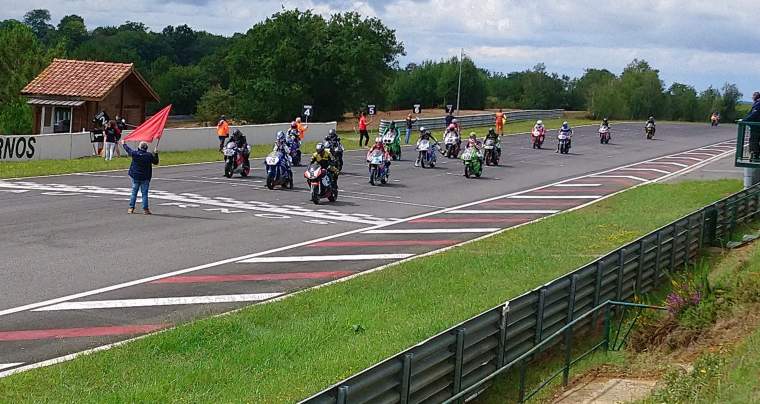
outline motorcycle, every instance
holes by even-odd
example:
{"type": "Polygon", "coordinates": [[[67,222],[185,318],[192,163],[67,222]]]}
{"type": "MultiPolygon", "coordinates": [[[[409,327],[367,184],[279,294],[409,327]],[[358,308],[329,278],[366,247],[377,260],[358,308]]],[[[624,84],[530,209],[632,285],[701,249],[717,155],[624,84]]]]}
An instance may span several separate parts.
{"type": "Polygon", "coordinates": [[[465,177],[469,178],[473,175],[478,178],[481,176],[483,168],[481,162],[481,157],[479,153],[476,148],[472,147],[468,147],[463,151],[461,158],[463,160],[464,168],[464,173],[465,177]]]}
{"type": "Polygon", "coordinates": [[[229,142],[225,147],[223,151],[225,162],[225,166],[224,177],[231,178],[235,173],[239,173],[243,177],[250,175],[250,163],[248,157],[250,153],[250,145],[246,145],[246,149],[242,150],[233,142],[229,142]]]}
{"type": "Polygon", "coordinates": [[[401,160],[401,151],[400,136],[398,131],[387,130],[383,136],[382,140],[392,159],[395,160],[401,160]]]}
{"type": "Polygon", "coordinates": [[[344,148],[341,143],[339,138],[331,140],[326,140],[324,144],[326,150],[331,153],[335,161],[336,168],[340,171],[342,171],[343,163],[343,154],[344,148]]]}
{"type": "Polygon", "coordinates": [[[558,149],[561,154],[566,154],[569,152],[570,146],[570,139],[568,135],[560,133],[558,136],[558,149]]]}
{"type": "Polygon", "coordinates": [[[368,153],[367,157],[369,173],[369,181],[372,186],[376,185],[377,183],[386,184],[388,180],[390,172],[385,154],[380,150],[373,150],[368,153]]]}
{"type": "Polygon", "coordinates": [[[461,137],[457,131],[447,131],[444,137],[444,142],[445,154],[447,158],[456,158],[459,154],[461,146],[461,137]]]}
{"type": "Polygon", "coordinates": [[[292,162],[294,166],[301,166],[301,161],[302,153],[300,149],[301,145],[300,139],[297,134],[292,134],[291,132],[286,143],[290,151],[290,155],[292,162]]]}
{"type": "Polygon", "coordinates": [[[335,202],[338,197],[338,189],[332,180],[327,169],[323,168],[317,163],[312,163],[307,169],[304,174],[304,176],[310,189],[311,201],[315,204],[319,204],[320,199],[326,198],[331,202],[335,202]]]}
{"type": "Polygon", "coordinates": [[[601,144],[608,144],[611,138],[611,135],[609,127],[603,127],[600,127],[599,131],[600,141],[601,144]]]}
{"type": "Polygon", "coordinates": [[[285,188],[293,189],[293,176],[291,168],[284,153],[280,151],[273,151],[265,158],[265,165],[267,174],[266,185],[268,189],[272,190],[274,187],[279,185],[285,188]]]}
{"type": "Polygon", "coordinates": [[[545,139],[545,132],[541,130],[537,130],[534,128],[531,133],[531,138],[532,148],[535,149],[541,149],[545,139]]]}
{"type": "Polygon", "coordinates": [[[484,157],[486,165],[498,165],[499,163],[501,152],[500,142],[493,138],[486,138],[483,146],[484,150],[484,157]]]}
{"type": "Polygon", "coordinates": [[[645,127],[645,130],[646,138],[650,140],[653,139],[655,132],[655,127],[652,123],[648,123],[645,127]]]}
{"type": "Polygon", "coordinates": [[[424,169],[427,164],[430,168],[434,168],[436,163],[436,150],[438,147],[438,143],[433,143],[427,139],[420,139],[417,143],[416,148],[418,152],[418,157],[415,163],[415,167],[421,165],[424,169]]]}

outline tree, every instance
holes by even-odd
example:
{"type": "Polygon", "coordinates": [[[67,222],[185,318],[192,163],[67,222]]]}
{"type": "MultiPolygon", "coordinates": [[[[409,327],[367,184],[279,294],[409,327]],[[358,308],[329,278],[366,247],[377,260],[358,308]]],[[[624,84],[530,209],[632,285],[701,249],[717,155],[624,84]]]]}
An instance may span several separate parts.
{"type": "Polygon", "coordinates": [[[163,101],[173,104],[173,110],[175,114],[185,115],[188,114],[194,114],[196,110],[196,104],[206,91],[208,84],[202,71],[198,66],[173,66],[155,78],[153,82],[153,86],[163,101]]]}
{"type": "Polygon", "coordinates": [[[631,118],[636,119],[643,119],[651,115],[657,115],[657,111],[661,111],[664,105],[663,86],[662,82],[659,77],[659,72],[651,68],[649,64],[643,60],[634,59],[624,70],[620,78],[619,90],[626,105],[631,118]]]}
{"type": "Polygon", "coordinates": [[[52,38],[55,33],[55,28],[49,24],[51,17],[50,12],[46,9],[35,9],[26,13],[23,20],[24,24],[30,27],[39,40],[45,44],[49,44],[52,42],[52,38]]]}
{"type": "Polygon", "coordinates": [[[721,121],[728,122],[732,122],[739,118],[737,115],[737,105],[743,95],[738,89],[738,87],[734,84],[725,83],[722,89],[723,95],[721,105],[721,121]]]}
{"type": "Polygon", "coordinates": [[[61,19],[58,25],[58,37],[65,41],[66,49],[71,50],[77,47],[85,40],[86,40],[88,35],[84,20],[83,18],[77,15],[67,15],[61,19]]]}
{"type": "Polygon", "coordinates": [[[212,87],[203,95],[198,103],[195,117],[204,122],[215,122],[222,115],[229,115],[234,110],[232,92],[217,85],[212,87]]]}
{"type": "Polygon", "coordinates": [[[691,121],[700,119],[698,96],[696,90],[691,86],[674,82],[668,90],[670,119],[677,120],[691,121]]]}

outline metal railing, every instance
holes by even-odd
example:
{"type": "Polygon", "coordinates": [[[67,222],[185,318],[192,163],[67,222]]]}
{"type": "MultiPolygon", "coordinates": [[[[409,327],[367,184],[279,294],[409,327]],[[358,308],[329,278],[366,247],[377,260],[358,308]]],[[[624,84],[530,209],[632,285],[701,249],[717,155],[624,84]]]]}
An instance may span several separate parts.
{"type": "MultiPolygon", "coordinates": [[[[564,110],[559,109],[557,110],[528,110],[504,112],[507,118],[507,123],[519,121],[545,119],[554,119],[563,117],[564,110]]],[[[495,126],[495,113],[459,116],[455,117],[464,129],[470,128],[491,126],[495,126]]],[[[413,125],[413,129],[416,130],[423,126],[429,129],[445,129],[445,116],[433,118],[419,118],[413,125]]],[[[392,121],[386,120],[381,120],[379,126],[379,133],[383,134],[392,121]]],[[[405,120],[395,121],[398,128],[405,128],[405,120]]]]}
{"type": "Polygon", "coordinates": [[[303,401],[310,404],[417,403],[439,403],[449,399],[475,385],[496,371],[520,358],[527,358],[526,354],[538,346],[548,347],[553,343],[545,341],[573,322],[576,331],[591,329],[598,319],[593,309],[610,300],[620,302],[651,291],[667,278],[667,274],[694,261],[703,245],[725,244],[736,227],[760,216],[760,186],[754,186],[732,195],[660,228],[570,273],[461,323],[360,373],[350,377],[303,401]]]}
{"type": "MultiPolygon", "coordinates": [[[[750,141],[753,135],[747,136],[748,129],[750,131],[754,128],[755,131],[760,131],[760,122],[745,122],[740,119],[737,123],[737,137],[735,159],[735,166],[742,167],[756,168],[760,167],[760,155],[752,156],[750,141]]],[[[760,142],[759,138],[756,142],[760,142]]]]}

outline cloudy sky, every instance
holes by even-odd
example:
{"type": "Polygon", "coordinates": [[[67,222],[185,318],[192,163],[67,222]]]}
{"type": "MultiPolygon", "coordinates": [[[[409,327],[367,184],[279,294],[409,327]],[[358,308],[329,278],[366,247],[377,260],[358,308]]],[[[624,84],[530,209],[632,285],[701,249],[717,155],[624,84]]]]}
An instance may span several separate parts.
{"type": "Polygon", "coordinates": [[[401,64],[428,59],[438,59],[458,54],[461,47],[479,65],[495,71],[507,72],[529,68],[540,62],[545,63],[549,71],[576,76],[589,67],[606,68],[618,74],[633,58],[644,58],[661,71],[661,76],[668,85],[675,81],[691,84],[701,90],[710,85],[720,87],[726,81],[738,84],[746,99],[760,87],[760,32],[757,0],[733,0],[727,7],[714,0],[460,0],[278,0],[249,1],[241,0],[24,0],[0,0],[0,19],[21,18],[28,9],[49,8],[55,24],[64,14],[82,15],[90,29],[102,25],[117,25],[126,20],[143,22],[155,30],[171,25],[187,24],[195,28],[226,35],[243,31],[282,8],[311,9],[326,16],[332,13],[353,10],[365,15],[379,17],[394,30],[405,45],[408,54],[400,60],[401,64]]]}

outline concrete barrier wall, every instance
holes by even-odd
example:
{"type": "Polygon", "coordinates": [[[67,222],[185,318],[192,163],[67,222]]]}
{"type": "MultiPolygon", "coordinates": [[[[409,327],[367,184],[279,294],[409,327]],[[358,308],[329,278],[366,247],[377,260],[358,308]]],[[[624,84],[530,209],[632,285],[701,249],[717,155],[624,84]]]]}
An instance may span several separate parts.
{"type": "MultiPolygon", "coordinates": [[[[34,135],[30,136],[0,136],[0,161],[54,160],[79,158],[93,155],[94,151],[89,133],[69,133],[65,134],[34,135]]],[[[164,151],[186,151],[200,149],[212,149],[218,147],[218,140],[215,127],[203,128],[178,128],[166,129],[161,139],[159,150],[164,151]]],[[[250,144],[264,144],[273,143],[277,132],[289,129],[289,123],[236,126],[230,130],[240,129],[246,136],[250,144]]],[[[323,139],[329,130],[336,128],[336,122],[328,123],[309,123],[305,139],[323,139]]]]}

